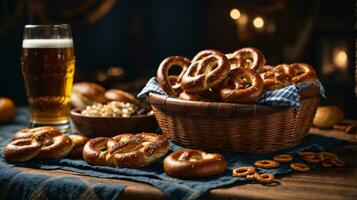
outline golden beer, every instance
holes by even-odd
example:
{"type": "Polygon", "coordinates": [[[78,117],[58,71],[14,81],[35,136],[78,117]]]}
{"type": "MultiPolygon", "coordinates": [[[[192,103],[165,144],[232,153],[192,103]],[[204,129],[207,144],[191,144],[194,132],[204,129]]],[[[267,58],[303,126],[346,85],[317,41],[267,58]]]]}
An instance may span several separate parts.
{"type": "Polygon", "coordinates": [[[69,123],[70,99],[74,73],[75,69],[75,59],[72,39],[66,38],[68,39],[24,39],[23,42],[22,59],[21,59],[23,78],[24,76],[26,90],[28,98],[30,113],[30,127],[40,126],[43,125],[66,126],[65,129],[69,129],[69,123]]]}

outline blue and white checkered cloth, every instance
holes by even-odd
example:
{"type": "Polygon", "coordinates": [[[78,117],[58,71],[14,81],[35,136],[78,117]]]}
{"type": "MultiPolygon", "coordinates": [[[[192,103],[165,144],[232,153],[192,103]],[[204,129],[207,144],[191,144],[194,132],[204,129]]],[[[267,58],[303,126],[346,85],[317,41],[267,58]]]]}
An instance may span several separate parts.
{"type": "MultiPolygon", "coordinates": [[[[300,98],[299,91],[306,88],[311,87],[313,83],[302,83],[295,85],[291,85],[277,90],[269,91],[265,92],[256,103],[260,104],[271,105],[275,107],[289,107],[298,108],[300,105],[300,98]]],[[[150,92],[155,93],[163,95],[167,95],[166,91],[163,91],[155,77],[152,77],[147,83],[146,85],[137,96],[138,98],[143,99],[147,97],[150,92]]],[[[326,98],[324,88],[318,79],[316,82],[320,89],[320,95],[324,98],[326,98]]]]}

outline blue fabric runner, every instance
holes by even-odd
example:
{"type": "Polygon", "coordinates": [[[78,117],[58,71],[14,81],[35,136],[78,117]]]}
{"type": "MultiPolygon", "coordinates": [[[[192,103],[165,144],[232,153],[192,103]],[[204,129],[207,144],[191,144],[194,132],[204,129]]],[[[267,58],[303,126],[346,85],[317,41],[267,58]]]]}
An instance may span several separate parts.
{"type": "MultiPolygon", "coordinates": [[[[240,153],[224,155],[228,163],[228,169],[222,174],[208,179],[192,180],[184,180],[167,176],[163,171],[162,164],[162,160],[158,160],[151,165],[140,169],[115,168],[103,166],[93,166],[88,164],[82,160],[67,159],[40,161],[40,160],[21,163],[12,163],[21,166],[43,169],[61,169],[96,177],[126,179],[149,184],[161,190],[168,199],[176,200],[183,199],[197,199],[201,197],[210,189],[224,186],[239,182],[244,183],[244,178],[231,177],[231,170],[236,167],[246,165],[252,165],[257,159],[268,159],[280,153],[290,153],[294,155],[294,161],[303,161],[295,154],[299,151],[304,150],[324,150],[352,143],[336,139],[310,134],[302,143],[293,148],[273,153],[261,154],[244,154],[240,153]]],[[[80,195],[85,189],[85,184],[80,183],[72,178],[65,177],[54,179],[42,175],[28,174],[20,174],[7,166],[8,162],[4,160],[1,153],[0,160],[0,185],[9,184],[13,185],[10,180],[17,180],[17,185],[20,183],[22,186],[11,186],[10,189],[4,189],[0,186],[0,192],[9,194],[9,197],[18,197],[15,199],[22,199],[22,193],[27,191],[26,195],[31,195],[42,187],[41,194],[50,195],[54,193],[60,195],[50,196],[54,199],[61,199],[60,192],[64,195],[80,195]],[[67,189],[76,187],[80,189],[67,189]],[[46,186],[50,182],[52,186],[46,186]],[[41,185],[41,187],[37,186],[33,185],[41,185]]],[[[20,110],[19,114],[16,120],[16,125],[2,126],[0,129],[0,151],[10,141],[8,140],[14,131],[25,127],[27,121],[26,114],[27,110],[20,110]]],[[[97,195],[106,199],[114,199],[114,197],[108,194],[119,194],[123,186],[117,185],[114,187],[110,185],[96,185],[93,189],[97,195]]],[[[258,172],[266,172],[278,175],[290,173],[292,171],[287,164],[282,164],[279,168],[273,169],[266,169],[258,168],[258,172]]],[[[171,143],[170,150],[181,149],[178,145],[171,143]]],[[[316,164],[307,164],[311,167],[316,167],[316,164]]]]}
{"type": "MultiPolygon", "coordinates": [[[[313,83],[308,82],[306,83],[302,83],[295,85],[290,85],[280,89],[265,92],[258,100],[257,103],[260,104],[271,105],[277,107],[289,107],[298,108],[300,105],[300,98],[299,91],[306,88],[310,87],[313,83]]],[[[156,78],[157,77],[152,77],[147,83],[146,85],[137,96],[141,99],[145,99],[150,92],[163,95],[167,95],[165,91],[161,88],[156,78]]],[[[325,92],[324,88],[318,79],[316,82],[320,89],[320,95],[324,98],[326,98],[325,92]]]]}

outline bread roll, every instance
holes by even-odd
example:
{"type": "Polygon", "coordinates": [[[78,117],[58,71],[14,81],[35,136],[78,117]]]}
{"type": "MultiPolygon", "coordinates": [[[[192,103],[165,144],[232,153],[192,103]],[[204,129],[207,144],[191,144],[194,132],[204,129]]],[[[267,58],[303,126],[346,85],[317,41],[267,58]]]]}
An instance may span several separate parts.
{"type": "Polygon", "coordinates": [[[4,97],[0,97],[0,123],[4,123],[12,121],[15,117],[16,113],[16,109],[15,104],[11,99],[4,97]]]}
{"type": "Polygon", "coordinates": [[[339,107],[335,106],[324,106],[318,108],[313,121],[313,125],[320,128],[332,128],[335,124],[339,123],[344,119],[344,115],[342,111],[339,107]]]}

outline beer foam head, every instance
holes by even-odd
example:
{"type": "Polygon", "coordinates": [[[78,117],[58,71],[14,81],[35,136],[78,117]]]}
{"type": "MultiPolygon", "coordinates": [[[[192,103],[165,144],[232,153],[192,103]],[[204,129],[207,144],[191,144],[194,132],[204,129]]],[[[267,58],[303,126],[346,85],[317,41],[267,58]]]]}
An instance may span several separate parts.
{"type": "Polygon", "coordinates": [[[73,40],[71,39],[24,39],[22,45],[23,48],[68,48],[73,47],[73,40]]]}

